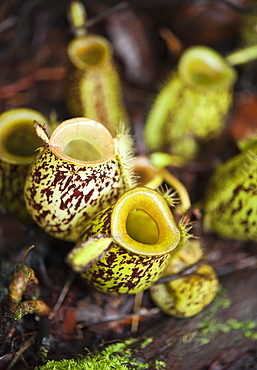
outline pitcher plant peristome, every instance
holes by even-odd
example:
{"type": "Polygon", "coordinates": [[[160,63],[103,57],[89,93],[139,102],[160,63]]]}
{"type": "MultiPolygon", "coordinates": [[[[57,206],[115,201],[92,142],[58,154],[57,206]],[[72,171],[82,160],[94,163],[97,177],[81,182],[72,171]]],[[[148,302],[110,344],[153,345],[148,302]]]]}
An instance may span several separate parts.
{"type": "Polygon", "coordinates": [[[148,288],[161,276],[167,264],[170,254],[176,247],[180,239],[180,231],[169,208],[168,204],[157,191],[144,187],[137,187],[124,193],[113,206],[108,207],[100,213],[93,219],[91,224],[86,230],[80,241],[68,255],[66,261],[70,266],[98,290],[109,293],[129,293],[133,294],[148,288]]]}
{"type": "Polygon", "coordinates": [[[47,124],[47,119],[39,112],[35,110],[27,108],[17,108],[8,110],[0,115],[0,205],[10,213],[14,215],[23,222],[29,221],[30,218],[26,210],[23,194],[25,180],[29,167],[33,161],[38,147],[43,144],[37,136],[34,127],[34,120],[37,120],[41,125],[47,124]]]}
{"type": "Polygon", "coordinates": [[[149,113],[146,124],[145,131],[145,136],[148,147],[152,151],[165,151],[182,157],[187,160],[193,159],[198,152],[199,142],[208,140],[218,135],[224,127],[226,117],[232,101],[233,86],[236,79],[236,73],[234,68],[218,53],[212,49],[204,46],[193,46],[185,51],[180,58],[177,69],[171,75],[157,97],[149,113]]]}
{"type": "MultiPolygon", "coordinates": [[[[95,214],[116,201],[120,195],[130,188],[134,186],[133,177],[126,156],[119,147],[119,139],[113,139],[109,132],[101,123],[85,118],[73,118],[65,121],[58,125],[49,138],[45,135],[45,145],[41,150],[30,169],[25,186],[25,198],[28,211],[39,226],[53,236],[69,241],[77,241],[86,224],[95,214]]],[[[123,135],[119,135],[122,145],[124,145],[123,135]]],[[[45,133],[41,131],[41,138],[45,133]]],[[[41,129],[39,125],[38,132],[41,129]]]]}

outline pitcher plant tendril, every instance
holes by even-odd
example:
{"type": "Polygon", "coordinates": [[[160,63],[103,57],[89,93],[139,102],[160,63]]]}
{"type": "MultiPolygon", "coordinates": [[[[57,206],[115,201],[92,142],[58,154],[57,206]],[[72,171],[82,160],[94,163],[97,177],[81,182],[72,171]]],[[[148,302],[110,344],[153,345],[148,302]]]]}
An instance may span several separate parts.
{"type": "MultiPolygon", "coordinates": [[[[184,185],[171,173],[165,168],[161,166],[157,166],[153,164],[147,156],[139,156],[134,158],[132,162],[132,166],[133,170],[138,177],[138,181],[139,185],[157,190],[159,189],[163,194],[163,185],[164,183],[172,189],[173,189],[177,196],[177,203],[179,203],[176,208],[176,214],[181,215],[185,213],[191,206],[191,201],[188,193],[184,185]]],[[[165,154],[163,153],[157,153],[160,154],[165,154]]]]}

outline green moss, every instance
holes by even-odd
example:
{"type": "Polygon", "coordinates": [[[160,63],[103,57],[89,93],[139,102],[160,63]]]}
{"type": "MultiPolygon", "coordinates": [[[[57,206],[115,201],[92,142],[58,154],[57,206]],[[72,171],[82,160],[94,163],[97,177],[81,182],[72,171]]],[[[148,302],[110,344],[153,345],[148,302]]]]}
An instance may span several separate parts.
{"type": "Polygon", "coordinates": [[[244,336],[249,338],[253,340],[257,340],[257,332],[255,331],[256,332],[249,331],[245,331],[244,334],[244,336]]]}
{"type": "Polygon", "coordinates": [[[227,296],[227,291],[220,285],[215,299],[210,309],[210,312],[214,314],[215,312],[216,314],[217,309],[221,308],[226,309],[230,307],[231,305],[231,301],[227,296]]]}
{"type": "Polygon", "coordinates": [[[228,322],[232,329],[240,329],[241,325],[236,319],[232,318],[231,317],[228,321],[228,322]]]}
{"type": "Polygon", "coordinates": [[[185,344],[187,343],[191,343],[194,338],[197,334],[197,331],[191,331],[193,332],[185,333],[182,338],[182,342],[185,344]]]}
{"type": "Polygon", "coordinates": [[[142,349],[146,348],[149,344],[153,342],[153,338],[149,338],[151,337],[147,338],[143,341],[145,342],[142,342],[141,347],[142,349]]]}
{"type": "Polygon", "coordinates": [[[233,319],[229,319],[226,323],[218,322],[214,321],[204,328],[201,331],[198,335],[198,339],[200,340],[201,344],[206,344],[204,340],[209,338],[207,337],[215,334],[219,331],[223,333],[227,333],[231,331],[232,330],[237,330],[241,331],[244,336],[251,339],[257,339],[257,331],[252,330],[257,326],[257,323],[254,321],[247,320],[245,321],[236,321],[238,320],[231,318],[233,319]]]}
{"type": "Polygon", "coordinates": [[[219,332],[226,333],[230,332],[232,330],[239,330],[246,337],[254,340],[257,339],[257,331],[252,329],[254,329],[257,327],[257,323],[252,320],[239,321],[234,318],[230,318],[225,322],[216,321],[215,316],[216,312],[219,308],[223,309],[227,309],[231,305],[231,301],[226,297],[226,291],[220,288],[219,293],[213,303],[209,310],[205,312],[205,318],[198,326],[198,334],[194,337],[198,341],[200,345],[204,345],[210,342],[212,336],[219,332]]]}
{"type": "MultiPolygon", "coordinates": [[[[79,358],[75,359],[65,359],[58,361],[53,360],[49,361],[44,365],[40,367],[36,367],[35,370],[67,370],[65,369],[74,370],[108,370],[112,369],[119,370],[128,370],[132,369],[137,370],[149,369],[150,365],[146,363],[145,364],[141,363],[136,360],[132,358],[132,351],[127,347],[135,341],[135,339],[130,339],[125,342],[112,344],[106,347],[102,350],[98,351],[94,353],[90,353],[84,357],[80,356],[79,358]]],[[[164,362],[156,360],[155,363],[155,368],[159,370],[163,369],[166,365],[164,362]]],[[[148,337],[143,343],[143,349],[154,339],[148,337]]]]}
{"type": "Polygon", "coordinates": [[[201,345],[205,345],[209,343],[210,341],[210,339],[203,337],[204,338],[200,338],[199,343],[201,345]]]}
{"type": "Polygon", "coordinates": [[[162,361],[156,360],[155,363],[155,369],[157,370],[161,370],[166,367],[166,363],[162,361]]]}
{"type": "Polygon", "coordinates": [[[201,332],[203,334],[210,333],[212,333],[216,331],[216,323],[214,319],[216,313],[218,309],[226,309],[230,307],[231,303],[230,299],[228,299],[226,290],[222,288],[221,284],[218,289],[218,291],[215,298],[212,303],[209,307],[209,309],[202,312],[202,316],[203,318],[201,322],[198,326],[198,329],[202,329],[201,332]]]}

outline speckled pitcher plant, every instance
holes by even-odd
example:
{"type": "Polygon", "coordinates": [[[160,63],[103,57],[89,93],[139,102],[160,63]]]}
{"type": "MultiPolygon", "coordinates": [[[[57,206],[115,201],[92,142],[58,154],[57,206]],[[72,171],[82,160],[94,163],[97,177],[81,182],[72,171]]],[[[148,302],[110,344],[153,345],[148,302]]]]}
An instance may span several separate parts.
{"type": "Polygon", "coordinates": [[[37,153],[36,151],[42,143],[36,134],[34,127],[35,119],[43,125],[47,123],[47,119],[39,112],[28,108],[17,108],[6,111],[0,115],[0,205],[10,213],[14,215],[22,221],[27,222],[30,218],[26,210],[23,194],[23,190],[26,176],[29,168],[33,160],[37,153]]]}
{"type": "Polygon", "coordinates": [[[133,178],[127,158],[127,150],[129,146],[130,138],[125,135],[118,135],[117,139],[113,139],[109,132],[101,123],[85,118],[74,118],[63,122],[57,126],[49,139],[38,125],[38,131],[45,142],[29,171],[25,186],[25,198],[28,211],[36,222],[48,233],[58,238],[70,241],[77,241],[84,229],[85,225],[95,214],[116,201],[120,195],[130,188],[134,186],[133,178]]]}
{"type": "Polygon", "coordinates": [[[204,46],[193,46],[185,51],[182,55],[176,68],[157,96],[155,101],[148,115],[145,128],[145,137],[147,145],[151,151],[165,151],[182,157],[187,160],[193,159],[197,153],[199,148],[199,143],[210,139],[219,135],[224,127],[227,114],[232,101],[232,95],[234,83],[236,79],[236,73],[234,68],[218,53],[212,49],[204,46]]]}
{"type": "Polygon", "coordinates": [[[100,213],[93,219],[91,224],[85,231],[80,241],[68,255],[66,260],[69,265],[99,291],[111,293],[135,293],[147,289],[161,276],[168,262],[170,254],[176,247],[180,239],[180,231],[166,201],[157,191],[144,187],[137,187],[124,193],[113,206],[108,207],[100,213]]]}
{"type": "Polygon", "coordinates": [[[106,126],[114,137],[117,133],[117,129],[121,121],[128,126],[128,116],[124,105],[120,79],[114,64],[112,57],[112,47],[108,40],[103,37],[98,35],[88,34],[73,39],[68,46],[67,50],[70,62],[67,75],[66,92],[66,99],[68,107],[74,116],[84,116],[98,121],[106,126]]]}
{"type": "Polygon", "coordinates": [[[257,207],[257,187],[256,183],[257,163],[257,145],[256,140],[241,153],[237,155],[218,167],[211,178],[209,182],[203,204],[203,213],[204,211],[203,225],[206,232],[212,232],[216,233],[221,237],[226,238],[256,241],[257,235],[256,223],[257,207]]]}

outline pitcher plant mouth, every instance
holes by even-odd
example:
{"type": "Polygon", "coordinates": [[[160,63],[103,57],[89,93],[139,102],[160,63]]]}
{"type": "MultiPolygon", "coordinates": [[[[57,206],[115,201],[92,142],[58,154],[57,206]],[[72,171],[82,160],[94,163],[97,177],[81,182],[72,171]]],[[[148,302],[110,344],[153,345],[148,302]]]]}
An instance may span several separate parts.
{"type": "Polygon", "coordinates": [[[88,68],[99,67],[110,60],[112,57],[112,47],[108,40],[103,37],[96,35],[91,34],[89,35],[82,36],[73,39],[68,46],[67,50],[70,61],[74,64],[74,66],[80,70],[84,70],[88,68]]]}
{"type": "Polygon", "coordinates": [[[176,247],[180,239],[180,233],[167,203],[158,192],[146,187],[137,187],[124,193],[118,200],[113,209],[111,220],[111,234],[115,242],[130,252],[142,255],[151,256],[156,256],[168,253],[176,247]]]}
{"type": "Polygon", "coordinates": [[[34,121],[38,121],[42,125],[46,124],[47,120],[42,114],[31,109],[23,108],[19,108],[15,109],[12,109],[0,115],[0,159],[7,163],[14,164],[28,165],[31,164],[36,154],[35,152],[42,144],[42,142],[36,133],[34,126],[34,121]]]}
{"type": "Polygon", "coordinates": [[[101,123],[87,118],[82,117],[80,118],[75,118],[67,120],[58,125],[52,134],[49,140],[49,147],[57,157],[61,158],[69,162],[79,165],[87,166],[97,165],[108,161],[115,156],[115,148],[112,136],[106,128],[101,123]]]}
{"type": "Polygon", "coordinates": [[[200,88],[216,88],[228,86],[232,86],[237,76],[234,68],[217,52],[210,48],[203,46],[193,46],[185,51],[181,57],[178,66],[178,72],[181,79],[186,83],[192,86],[200,88]]]}

